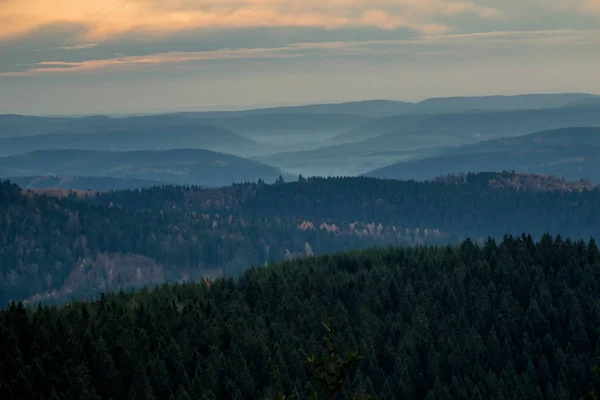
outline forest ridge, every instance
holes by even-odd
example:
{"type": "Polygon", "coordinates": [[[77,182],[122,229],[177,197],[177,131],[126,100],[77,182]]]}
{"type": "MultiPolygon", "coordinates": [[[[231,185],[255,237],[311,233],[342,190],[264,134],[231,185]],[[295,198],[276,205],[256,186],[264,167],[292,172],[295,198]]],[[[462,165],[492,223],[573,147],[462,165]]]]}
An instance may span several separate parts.
{"type": "Polygon", "coordinates": [[[506,234],[520,235],[524,231],[539,239],[545,233],[583,240],[600,236],[600,191],[587,183],[505,172],[473,174],[427,182],[382,180],[369,178],[311,178],[289,183],[245,183],[217,189],[203,189],[196,187],[164,186],[147,189],[106,192],[69,192],[63,197],[36,194],[9,183],[1,184],[0,208],[4,216],[0,220],[1,235],[0,248],[0,282],[3,304],[11,300],[60,300],[97,295],[102,291],[168,282],[197,280],[207,276],[237,276],[249,267],[302,257],[371,247],[454,244],[467,236],[480,243],[489,236],[500,239],[506,234]]]}

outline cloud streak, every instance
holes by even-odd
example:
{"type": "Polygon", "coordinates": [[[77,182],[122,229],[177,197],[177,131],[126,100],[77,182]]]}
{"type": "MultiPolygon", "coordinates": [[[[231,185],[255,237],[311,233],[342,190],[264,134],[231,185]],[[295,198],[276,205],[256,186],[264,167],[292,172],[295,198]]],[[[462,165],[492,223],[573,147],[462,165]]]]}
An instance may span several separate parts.
{"type": "MultiPolygon", "coordinates": [[[[215,51],[185,52],[172,52],[155,54],[144,56],[133,56],[96,60],[89,60],[78,62],[54,61],[45,61],[33,64],[33,67],[25,71],[0,73],[0,77],[14,77],[33,76],[47,74],[67,74],[100,71],[120,71],[171,64],[178,64],[203,61],[220,60],[251,59],[255,58],[268,59],[301,57],[299,53],[295,54],[291,52],[300,48],[296,46],[282,48],[264,49],[265,48],[231,50],[227,49],[215,51]]],[[[326,44],[318,44],[313,48],[324,48],[326,44]]]]}
{"type": "Polygon", "coordinates": [[[529,51],[535,48],[552,48],[552,46],[600,46],[600,30],[552,30],[548,31],[507,31],[446,35],[433,35],[401,40],[380,40],[309,43],[298,43],[282,47],[264,48],[224,49],[212,51],[180,52],[169,52],[138,56],[131,56],[73,62],[65,61],[44,61],[32,64],[28,70],[0,73],[0,77],[12,77],[35,76],[53,74],[70,74],[96,72],[118,72],[174,65],[181,68],[190,63],[225,60],[260,59],[279,59],[308,57],[316,55],[320,57],[366,56],[407,53],[427,55],[440,53],[440,47],[445,53],[471,51],[477,52],[481,50],[492,51],[499,46],[507,46],[516,47],[525,45],[529,51]]]}
{"type": "Polygon", "coordinates": [[[75,50],[90,49],[98,46],[96,45],[98,44],[79,44],[77,45],[67,46],[63,46],[55,48],[55,49],[66,50],[75,50]]]}
{"type": "Polygon", "coordinates": [[[333,29],[347,27],[372,27],[382,29],[411,28],[426,34],[437,34],[446,32],[449,28],[439,21],[440,17],[467,14],[482,18],[496,18],[502,14],[495,8],[482,6],[471,0],[295,0],[72,0],[3,0],[0,4],[0,39],[19,37],[49,26],[82,26],[84,33],[74,39],[77,45],[82,41],[101,41],[133,32],[160,35],[195,29],[274,27],[303,27],[333,29]]]}

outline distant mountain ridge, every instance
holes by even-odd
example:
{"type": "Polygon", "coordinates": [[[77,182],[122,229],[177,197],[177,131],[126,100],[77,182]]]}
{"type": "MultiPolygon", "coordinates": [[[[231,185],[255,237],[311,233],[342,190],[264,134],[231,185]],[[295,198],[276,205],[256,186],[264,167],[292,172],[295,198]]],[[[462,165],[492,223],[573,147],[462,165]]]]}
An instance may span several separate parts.
{"type": "Polygon", "coordinates": [[[450,113],[477,110],[518,110],[551,108],[562,107],[575,102],[600,96],[587,93],[557,93],[551,94],[492,95],[485,96],[439,97],[426,99],[417,103],[411,102],[388,100],[370,100],[325,104],[319,104],[277,107],[231,111],[187,112],[174,115],[181,115],[210,118],[282,113],[335,114],[355,114],[378,118],[401,114],[413,114],[450,113]]]}
{"type": "Polygon", "coordinates": [[[596,95],[583,93],[564,93],[560,94],[533,94],[511,95],[473,96],[430,98],[416,104],[416,109],[422,113],[451,113],[468,111],[473,110],[527,110],[564,107],[572,103],[593,98],[600,98],[596,95]]]}
{"type": "Polygon", "coordinates": [[[417,103],[389,100],[369,100],[327,104],[319,104],[226,111],[209,111],[166,113],[152,115],[121,117],[112,117],[100,115],[80,117],[49,117],[6,114],[0,114],[0,137],[32,136],[53,133],[90,133],[109,130],[132,130],[151,127],[157,128],[180,124],[182,119],[220,119],[272,115],[302,115],[351,115],[369,118],[382,118],[402,114],[429,114],[452,113],[479,110],[524,110],[563,107],[572,104],[584,103],[600,99],[597,95],[582,93],[567,93],[563,94],[533,94],[505,96],[444,97],[427,99],[417,103]]]}
{"type": "MultiPolygon", "coordinates": [[[[297,174],[312,175],[352,175],[361,174],[401,161],[444,153],[445,148],[473,144],[487,140],[521,136],[534,132],[578,126],[600,127],[600,106],[586,105],[536,110],[490,111],[474,111],[451,114],[419,115],[399,115],[369,122],[365,126],[335,138],[343,142],[314,150],[283,153],[254,157],[258,160],[297,174]],[[361,136],[367,136],[365,140],[357,141],[361,136]]],[[[407,175],[403,179],[411,179],[407,175]]]]}
{"type": "Polygon", "coordinates": [[[47,149],[73,149],[103,151],[124,151],[188,149],[202,149],[245,157],[273,166],[293,175],[351,176],[363,174],[397,162],[444,154],[446,148],[471,144],[486,140],[523,135],[535,132],[577,126],[600,126],[600,97],[583,93],[537,94],[525,95],[434,98],[415,103],[381,100],[217,112],[187,112],[155,115],[120,117],[94,116],[74,118],[58,117],[31,117],[15,115],[0,115],[0,156],[9,156],[47,149]]]}
{"type": "Polygon", "coordinates": [[[343,140],[359,139],[360,135],[375,137],[386,135],[390,137],[406,132],[423,133],[430,134],[435,132],[454,136],[462,134],[470,134],[476,136],[514,136],[551,129],[564,128],[576,126],[600,126],[600,103],[589,99],[585,102],[553,108],[514,110],[478,110],[464,111],[453,113],[429,115],[400,115],[372,121],[351,132],[337,136],[336,139],[343,140]]]}
{"type": "Polygon", "coordinates": [[[277,113],[269,114],[234,115],[226,117],[201,118],[183,114],[127,117],[116,118],[104,117],[65,118],[50,117],[0,116],[0,156],[53,148],[78,148],[96,150],[158,150],[172,148],[200,148],[236,154],[243,156],[279,152],[285,149],[316,148],[323,141],[370,121],[371,117],[355,114],[334,114],[277,113]]]}
{"type": "Polygon", "coordinates": [[[184,115],[190,117],[215,118],[226,118],[240,116],[246,116],[270,114],[351,114],[360,115],[377,118],[405,112],[411,109],[414,105],[414,103],[390,100],[365,100],[363,101],[357,101],[326,104],[328,103],[305,105],[274,107],[254,109],[249,109],[233,111],[205,111],[177,113],[173,115],[184,115]]]}

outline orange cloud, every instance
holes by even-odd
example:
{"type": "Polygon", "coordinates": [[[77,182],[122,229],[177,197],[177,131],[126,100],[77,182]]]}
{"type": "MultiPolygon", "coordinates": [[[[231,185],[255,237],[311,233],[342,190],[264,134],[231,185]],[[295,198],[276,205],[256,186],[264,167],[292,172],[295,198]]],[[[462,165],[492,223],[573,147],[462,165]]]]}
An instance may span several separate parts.
{"type": "Polygon", "coordinates": [[[75,50],[88,49],[92,48],[97,47],[97,44],[76,44],[78,45],[68,46],[64,46],[56,48],[56,49],[67,50],[75,50]]]}
{"type": "Polygon", "coordinates": [[[588,11],[596,12],[600,12],[600,0],[587,0],[585,6],[588,11]]]}
{"type": "Polygon", "coordinates": [[[265,49],[261,48],[232,50],[227,49],[215,51],[183,52],[175,52],[154,54],[145,56],[134,56],[111,58],[112,59],[89,60],[79,62],[47,61],[34,64],[32,68],[25,71],[0,73],[0,77],[33,76],[43,74],[53,74],[87,72],[102,70],[121,70],[166,64],[173,64],[197,61],[261,58],[290,58],[302,56],[296,50],[309,48],[322,49],[337,47],[329,43],[311,45],[298,45],[287,47],[265,49]]]}
{"type": "MultiPolygon", "coordinates": [[[[31,64],[29,70],[0,73],[0,77],[14,77],[93,72],[120,71],[167,65],[178,68],[185,68],[187,63],[216,60],[295,58],[316,54],[320,56],[325,54],[333,56],[395,54],[405,53],[418,54],[436,54],[430,51],[431,46],[437,49],[441,45],[449,52],[457,48],[462,49],[467,48],[471,49],[480,48],[491,49],[496,45],[504,46],[508,44],[517,46],[526,45],[528,49],[552,46],[575,45],[596,47],[600,45],[600,30],[577,31],[573,30],[551,30],[547,31],[501,31],[478,33],[423,36],[419,38],[399,40],[380,40],[341,42],[299,43],[283,47],[267,48],[225,49],[215,51],[173,52],[153,54],[142,56],[132,56],[76,62],[54,61],[47,61],[31,64]]],[[[198,65],[192,65],[193,69],[198,65]]]]}
{"type": "Polygon", "coordinates": [[[0,39],[23,35],[49,25],[73,24],[85,27],[85,35],[76,40],[99,41],[133,31],[160,34],[203,28],[291,27],[315,27],[333,29],[348,26],[365,26],[389,29],[404,27],[416,29],[426,34],[436,34],[448,29],[435,21],[437,16],[469,13],[485,18],[498,16],[499,12],[492,8],[480,6],[473,0],[306,0],[92,0],[3,0],[0,4],[0,39]]]}

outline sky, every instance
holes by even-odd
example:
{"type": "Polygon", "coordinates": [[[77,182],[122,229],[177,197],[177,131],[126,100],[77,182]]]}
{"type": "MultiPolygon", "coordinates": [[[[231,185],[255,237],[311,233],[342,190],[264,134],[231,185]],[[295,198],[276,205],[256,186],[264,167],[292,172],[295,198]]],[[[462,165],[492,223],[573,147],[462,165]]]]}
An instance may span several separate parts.
{"type": "Polygon", "coordinates": [[[426,98],[463,95],[579,92],[600,93],[600,0],[219,0],[0,0],[0,113],[69,115],[227,109],[373,99],[418,101],[426,98]]]}

